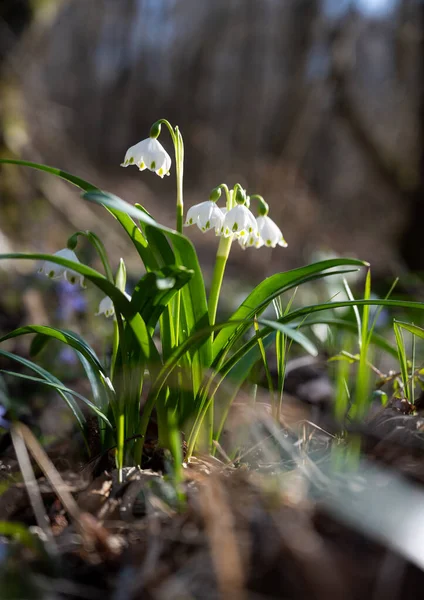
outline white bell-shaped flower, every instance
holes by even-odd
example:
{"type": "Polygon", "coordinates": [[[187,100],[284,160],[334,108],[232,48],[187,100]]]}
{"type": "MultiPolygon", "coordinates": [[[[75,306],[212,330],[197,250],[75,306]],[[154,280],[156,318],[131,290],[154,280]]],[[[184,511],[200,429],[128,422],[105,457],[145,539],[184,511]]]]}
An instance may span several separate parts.
{"type": "Polygon", "coordinates": [[[126,167],[132,165],[137,165],[141,171],[147,168],[148,169],[154,172],[162,178],[166,175],[169,175],[171,164],[171,158],[164,148],[156,138],[150,137],[129,148],[126,153],[124,161],[121,166],[126,167]]]}
{"type": "MultiPolygon", "coordinates": [[[[110,297],[106,296],[100,301],[98,311],[94,316],[104,315],[108,318],[113,316],[115,314],[115,310],[113,302],[110,297]]],[[[124,292],[125,297],[131,302],[131,296],[126,292],[124,292]]]]}
{"type": "Polygon", "coordinates": [[[112,317],[115,313],[114,305],[110,297],[106,296],[100,301],[98,312],[94,314],[97,316],[104,314],[107,318],[112,317]]]}
{"type": "Polygon", "coordinates": [[[285,240],[281,231],[274,221],[266,215],[263,215],[256,218],[259,233],[264,245],[268,247],[274,248],[278,245],[283,247],[287,247],[287,243],[285,240]]]}
{"type": "Polygon", "coordinates": [[[224,214],[214,201],[210,200],[193,206],[188,210],[184,226],[188,226],[196,224],[203,233],[211,229],[220,230],[222,226],[224,218],[224,214]]]}
{"type": "MultiPolygon", "coordinates": [[[[49,261],[45,261],[38,270],[39,273],[43,273],[50,278],[55,280],[63,278],[72,284],[78,283],[84,288],[84,276],[70,269],[58,264],[49,261]]],[[[72,250],[65,248],[55,253],[54,255],[77,263],[81,263],[80,262],[76,255],[72,250]]]]}
{"type": "Polygon", "coordinates": [[[248,236],[242,237],[238,237],[238,241],[240,246],[244,250],[248,247],[254,247],[258,249],[264,245],[264,243],[261,237],[257,235],[249,234],[248,236]]]}
{"type": "Polygon", "coordinates": [[[239,203],[225,214],[223,224],[221,228],[221,234],[225,237],[229,237],[234,234],[238,239],[243,241],[250,236],[254,238],[259,238],[258,226],[255,218],[251,211],[245,206],[239,203]]]}

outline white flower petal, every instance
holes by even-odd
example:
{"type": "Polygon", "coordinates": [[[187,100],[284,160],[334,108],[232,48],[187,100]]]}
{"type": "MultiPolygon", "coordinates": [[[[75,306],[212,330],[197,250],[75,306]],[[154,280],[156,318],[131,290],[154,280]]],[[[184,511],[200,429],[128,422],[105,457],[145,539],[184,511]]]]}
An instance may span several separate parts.
{"type": "MultiPolygon", "coordinates": [[[[84,287],[84,277],[78,273],[61,265],[59,265],[49,261],[45,261],[37,272],[46,274],[49,278],[56,279],[65,278],[70,284],[80,283],[81,287],[84,287]]],[[[76,255],[72,250],[65,248],[55,253],[54,255],[77,263],[81,263],[80,262],[76,255]]]]}
{"type": "Polygon", "coordinates": [[[287,247],[287,244],[283,236],[281,231],[274,221],[267,216],[260,216],[255,220],[257,221],[259,233],[264,245],[274,248],[278,245],[283,247],[287,247]]]}
{"type": "Polygon", "coordinates": [[[67,269],[64,273],[64,277],[67,281],[73,285],[77,284],[78,282],[83,289],[85,287],[84,282],[84,276],[72,270],[67,269]]]}
{"type": "Polygon", "coordinates": [[[146,168],[156,173],[163,179],[163,176],[168,174],[171,166],[171,158],[164,148],[156,138],[148,138],[129,148],[126,153],[124,161],[121,166],[137,165],[140,170],[145,170],[146,168]]]}
{"type": "Polygon", "coordinates": [[[258,227],[254,216],[246,206],[242,205],[237,205],[228,211],[225,215],[221,232],[224,237],[228,237],[235,234],[244,239],[251,235],[258,238],[258,227]]]}
{"type": "Polygon", "coordinates": [[[100,301],[98,312],[94,314],[97,316],[104,314],[107,318],[112,317],[115,313],[114,305],[110,297],[106,296],[100,301]]]}
{"type": "Polygon", "coordinates": [[[211,229],[219,230],[221,228],[224,218],[224,216],[220,208],[212,201],[211,200],[192,206],[188,211],[186,217],[185,226],[188,226],[196,224],[203,233],[211,229]]]}
{"type": "MultiPolygon", "coordinates": [[[[98,312],[94,314],[97,316],[104,314],[107,318],[111,317],[115,314],[115,310],[113,302],[110,297],[106,296],[100,301],[98,312]]],[[[124,292],[125,297],[131,302],[131,296],[126,292],[124,292]]]]}

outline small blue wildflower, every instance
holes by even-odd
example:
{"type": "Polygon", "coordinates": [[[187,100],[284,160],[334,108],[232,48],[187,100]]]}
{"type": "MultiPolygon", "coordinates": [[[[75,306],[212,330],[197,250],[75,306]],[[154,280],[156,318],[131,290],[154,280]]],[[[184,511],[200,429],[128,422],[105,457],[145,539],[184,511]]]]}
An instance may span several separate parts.
{"type": "Polygon", "coordinates": [[[76,313],[81,313],[85,311],[87,307],[87,301],[82,290],[78,287],[71,284],[65,280],[60,280],[58,283],[58,293],[59,301],[58,316],[60,319],[67,320],[76,313]]]}
{"type": "Polygon", "coordinates": [[[7,408],[0,404],[0,427],[5,429],[9,429],[10,427],[10,422],[6,419],[3,417],[5,416],[7,412],[7,408]]]}

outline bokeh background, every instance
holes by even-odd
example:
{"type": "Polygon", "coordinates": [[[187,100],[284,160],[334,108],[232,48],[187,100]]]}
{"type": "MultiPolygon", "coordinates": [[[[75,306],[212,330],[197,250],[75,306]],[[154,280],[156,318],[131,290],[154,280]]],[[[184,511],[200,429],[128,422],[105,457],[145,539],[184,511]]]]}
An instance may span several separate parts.
{"type": "MultiPolygon", "coordinates": [[[[240,182],[252,193],[261,193],[271,206],[271,216],[279,223],[289,244],[288,249],[233,250],[228,267],[230,275],[249,287],[263,276],[312,261],[317,252],[356,256],[370,261],[376,275],[389,279],[424,270],[424,253],[422,249],[424,172],[424,3],[419,0],[4,0],[0,5],[0,154],[54,165],[81,176],[131,202],[141,202],[160,222],[174,224],[174,176],[162,181],[151,173],[119,168],[127,148],[147,136],[151,124],[162,116],[181,127],[186,147],[185,205],[207,200],[210,189],[221,182],[240,182]]],[[[65,246],[67,237],[76,229],[92,229],[104,237],[116,264],[121,255],[138,268],[123,236],[103,211],[82,201],[74,189],[50,177],[16,167],[0,167],[0,250],[53,252],[65,246]]],[[[207,274],[211,272],[217,242],[213,234],[203,235],[193,229],[188,233],[194,239],[207,274]]],[[[28,273],[32,265],[0,265],[4,275],[28,273]]],[[[160,139],[171,152],[170,141],[165,130],[160,139]]]]}

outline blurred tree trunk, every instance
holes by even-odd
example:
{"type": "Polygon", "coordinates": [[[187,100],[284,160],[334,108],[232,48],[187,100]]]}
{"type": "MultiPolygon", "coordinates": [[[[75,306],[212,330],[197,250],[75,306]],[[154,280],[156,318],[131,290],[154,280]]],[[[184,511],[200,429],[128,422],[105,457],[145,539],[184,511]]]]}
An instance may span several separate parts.
{"type": "Polygon", "coordinates": [[[3,0],[0,4],[0,64],[10,52],[22,33],[30,23],[32,16],[31,0],[3,0]]]}
{"type": "MultiPolygon", "coordinates": [[[[405,197],[409,207],[410,212],[408,225],[405,230],[400,243],[400,252],[404,261],[411,270],[420,272],[424,275],[424,247],[422,237],[424,233],[424,2],[418,2],[415,8],[419,17],[419,33],[417,37],[417,42],[419,45],[419,53],[418,62],[420,69],[418,84],[418,118],[419,152],[418,175],[416,185],[405,197]]],[[[411,2],[404,2],[405,5],[411,2]]]]}
{"type": "MultiPolygon", "coordinates": [[[[32,17],[31,0],[2,0],[0,4],[0,88],[1,90],[3,77],[2,73],[4,63],[22,34],[30,23],[32,17]]],[[[2,128],[0,126],[0,148],[4,144],[2,128]]],[[[0,123],[2,119],[2,108],[0,102],[0,123]]]]}

